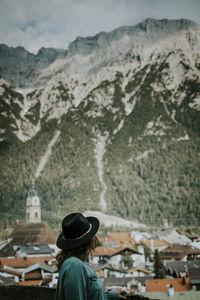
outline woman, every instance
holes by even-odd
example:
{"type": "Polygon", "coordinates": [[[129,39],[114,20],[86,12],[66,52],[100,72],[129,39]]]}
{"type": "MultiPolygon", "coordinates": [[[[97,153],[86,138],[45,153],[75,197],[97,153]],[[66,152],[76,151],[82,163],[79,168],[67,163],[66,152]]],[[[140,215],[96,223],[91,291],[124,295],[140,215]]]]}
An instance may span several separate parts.
{"type": "Polygon", "coordinates": [[[56,293],[56,300],[103,300],[127,299],[121,293],[120,291],[115,291],[105,292],[101,281],[97,274],[91,269],[87,262],[87,259],[98,243],[98,238],[94,235],[97,233],[99,226],[99,220],[94,217],[85,217],[79,213],[72,213],[64,218],[62,222],[62,231],[57,240],[57,247],[63,250],[57,255],[57,263],[59,271],[59,275],[56,293]]]}

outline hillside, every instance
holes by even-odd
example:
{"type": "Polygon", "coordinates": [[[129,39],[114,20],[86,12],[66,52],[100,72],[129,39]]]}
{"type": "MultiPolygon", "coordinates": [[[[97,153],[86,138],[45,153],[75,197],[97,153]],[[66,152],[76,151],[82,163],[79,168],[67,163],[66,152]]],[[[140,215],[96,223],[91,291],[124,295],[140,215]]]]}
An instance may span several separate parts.
{"type": "Polygon", "coordinates": [[[109,33],[102,32],[93,37],[83,38],[79,37],[69,45],[68,50],[52,50],[55,55],[50,59],[45,58],[48,52],[43,50],[42,63],[36,54],[38,64],[33,64],[35,56],[20,48],[10,49],[6,54],[13,53],[26,52],[26,58],[21,65],[20,59],[16,59],[11,65],[6,63],[5,51],[1,50],[5,45],[0,45],[0,153],[1,166],[0,185],[1,222],[2,226],[16,219],[25,220],[25,199],[33,179],[41,198],[43,220],[56,225],[64,215],[72,211],[99,210],[103,212],[148,224],[162,224],[165,218],[174,225],[183,224],[198,225],[200,208],[199,200],[200,142],[200,25],[188,20],[160,20],[148,19],[136,26],[119,28],[109,33]],[[31,63],[35,67],[28,76],[31,63]],[[19,63],[22,68],[18,73],[19,63]]]}

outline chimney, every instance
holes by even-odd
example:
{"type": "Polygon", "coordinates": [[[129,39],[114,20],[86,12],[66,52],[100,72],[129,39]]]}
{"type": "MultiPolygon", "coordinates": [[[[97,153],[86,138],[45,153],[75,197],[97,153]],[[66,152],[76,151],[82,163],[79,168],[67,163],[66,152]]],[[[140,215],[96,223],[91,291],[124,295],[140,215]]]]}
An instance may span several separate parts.
{"type": "Polygon", "coordinates": [[[170,297],[173,297],[174,295],[174,288],[172,284],[168,284],[170,285],[167,285],[168,289],[168,293],[170,297]]]}
{"type": "Polygon", "coordinates": [[[186,265],[184,265],[185,271],[185,275],[187,278],[188,274],[188,266],[186,265]]]}
{"type": "Polygon", "coordinates": [[[185,285],[186,284],[186,280],[184,275],[182,278],[182,284],[185,285]]]}

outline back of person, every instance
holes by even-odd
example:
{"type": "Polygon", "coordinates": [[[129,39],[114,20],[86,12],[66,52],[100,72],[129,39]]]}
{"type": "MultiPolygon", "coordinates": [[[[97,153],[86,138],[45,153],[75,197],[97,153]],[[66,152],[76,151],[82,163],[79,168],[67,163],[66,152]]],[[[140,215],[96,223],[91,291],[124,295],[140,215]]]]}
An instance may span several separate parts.
{"type": "Polygon", "coordinates": [[[88,257],[97,245],[98,238],[95,235],[99,227],[99,222],[97,218],[93,217],[85,217],[79,213],[74,213],[64,217],[62,224],[62,231],[57,240],[57,245],[61,250],[56,257],[59,271],[59,275],[56,292],[55,300],[109,300],[126,299],[121,293],[121,291],[113,291],[105,292],[103,286],[102,282],[98,275],[94,272],[87,262],[88,257]]]}
{"type": "Polygon", "coordinates": [[[85,299],[90,300],[94,299],[97,300],[103,300],[107,299],[106,294],[109,296],[113,295],[112,299],[118,299],[117,293],[112,292],[111,294],[109,291],[109,294],[104,292],[103,285],[101,280],[98,276],[90,267],[86,261],[82,261],[75,257],[70,257],[64,261],[60,270],[59,278],[58,283],[56,294],[56,300],[72,299],[73,300],[81,300],[85,299]]]}

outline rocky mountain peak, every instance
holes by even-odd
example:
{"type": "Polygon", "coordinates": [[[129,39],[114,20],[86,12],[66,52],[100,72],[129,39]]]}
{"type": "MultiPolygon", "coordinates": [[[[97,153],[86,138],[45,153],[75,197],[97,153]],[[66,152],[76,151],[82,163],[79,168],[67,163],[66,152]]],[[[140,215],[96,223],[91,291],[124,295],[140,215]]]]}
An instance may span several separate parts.
{"type": "Polygon", "coordinates": [[[42,48],[35,56],[22,49],[15,50],[2,44],[0,50],[5,54],[0,56],[0,75],[13,84],[9,86],[4,80],[0,80],[0,102],[1,120],[0,124],[1,164],[2,173],[0,183],[2,193],[0,218],[14,213],[9,207],[14,207],[15,217],[21,213],[23,188],[34,178],[44,199],[44,210],[45,218],[56,223],[63,213],[70,210],[101,209],[107,212],[146,223],[156,222],[160,224],[166,219],[175,224],[181,222],[199,224],[199,172],[200,158],[199,154],[200,124],[200,26],[188,20],[160,20],[148,19],[135,26],[124,26],[107,33],[103,32],[88,38],[79,37],[69,45],[68,51],[42,48]],[[32,90],[17,90],[12,87],[21,86],[32,90]],[[20,55],[28,58],[22,60],[20,55]]]}
{"type": "Polygon", "coordinates": [[[69,44],[68,51],[68,55],[71,56],[78,54],[85,56],[101,48],[105,49],[105,48],[110,46],[112,42],[116,42],[121,40],[125,36],[130,37],[127,40],[127,44],[131,42],[132,46],[135,43],[144,43],[148,41],[154,42],[157,40],[163,39],[169,36],[175,35],[179,32],[183,30],[197,29],[200,30],[200,26],[196,23],[190,20],[184,19],[176,20],[172,20],[164,19],[160,20],[149,18],[134,26],[123,26],[116,29],[110,32],[102,32],[92,37],[77,37],[76,40],[69,44]]]}
{"type": "Polygon", "coordinates": [[[15,48],[13,47],[9,47],[4,44],[0,44],[0,77],[4,78],[10,83],[12,87],[24,88],[28,88],[36,86],[40,83],[40,79],[38,78],[38,74],[40,70],[46,68],[58,58],[64,58],[66,55],[66,50],[61,49],[47,48],[41,48],[36,55],[29,52],[23,47],[19,46],[15,48]]]}
{"type": "Polygon", "coordinates": [[[47,48],[41,47],[43,48],[39,49],[36,55],[37,59],[44,59],[44,58],[50,63],[51,63],[57,59],[58,58],[64,58],[66,56],[67,52],[67,51],[63,49],[47,48]]]}

